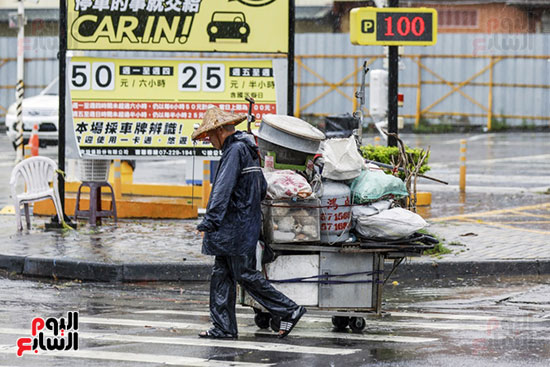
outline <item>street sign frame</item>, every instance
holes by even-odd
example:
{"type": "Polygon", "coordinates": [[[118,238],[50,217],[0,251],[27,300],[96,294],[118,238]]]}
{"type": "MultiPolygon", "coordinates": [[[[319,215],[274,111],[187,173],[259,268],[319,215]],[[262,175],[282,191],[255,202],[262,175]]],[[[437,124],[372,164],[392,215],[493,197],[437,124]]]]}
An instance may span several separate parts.
{"type": "Polygon", "coordinates": [[[361,8],[355,8],[350,11],[350,39],[352,44],[359,45],[413,46],[423,46],[434,45],[437,41],[437,11],[432,8],[385,8],[363,7],[361,8]]]}

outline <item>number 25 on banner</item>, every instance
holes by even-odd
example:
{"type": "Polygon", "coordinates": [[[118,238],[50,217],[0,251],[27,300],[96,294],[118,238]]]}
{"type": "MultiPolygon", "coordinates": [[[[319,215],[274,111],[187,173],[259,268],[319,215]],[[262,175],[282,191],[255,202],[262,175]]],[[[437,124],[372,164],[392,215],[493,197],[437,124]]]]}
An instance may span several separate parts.
{"type": "Polygon", "coordinates": [[[90,90],[90,86],[92,90],[114,90],[115,86],[115,67],[114,63],[107,62],[74,62],[70,64],[69,76],[70,78],[70,89],[75,90],[90,90]]]}
{"type": "Polygon", "coordinates": [[[178,90],[186,92],[200,91],[207,92],[223,92],[225,89],[225,65],[221,64],[209,64],[187,63],[180,63],[178,66],[178,90]]]}

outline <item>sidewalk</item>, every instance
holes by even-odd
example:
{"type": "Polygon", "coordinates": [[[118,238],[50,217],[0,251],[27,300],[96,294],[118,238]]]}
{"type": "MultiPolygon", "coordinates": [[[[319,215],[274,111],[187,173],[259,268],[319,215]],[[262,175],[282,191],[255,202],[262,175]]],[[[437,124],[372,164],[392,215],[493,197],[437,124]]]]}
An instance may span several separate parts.
{"type": "MultiPolygon", "coordinates": [[[[203,281],[209,279],[212,257],[200,254],[201,238],[193,231],[199,220],[124,220],[116,224],[108,220],[95,231],[83,222],[77,231],[44,231],[43,226],[47,218],[33,218],[33,230],[16,233],[14,215],[1,215],[0,220],[0,268],[12,273],[32,276],[115,282],[126,281],[203,281]]],[[[542,204],[442,218],[432,220],[429,230],[443,240],[452,252],[444,255],[413,258],[400,266],[395,274],[396,279],[409,277],[429,279],[452,277],[493,275],[527,275],[550,274],[550,231],[546,221],[532,221],[530,225],[524,221],[508,224],[514,215],[527,218],[550,217],[550,201],[542,204]],[[480,218],[491,218],[490,222],[480,218]]],[[[392,268],[388,263],[386,269],[392,268]]]]}
{"type": "MultiPolygon", "coordinates": [[[[550,151],[548,144],[550,133],[485,133],[487,134],[400,135],[407,145],[418,147],[431,147],[429,176],[449,181],[449,185],[436,184],[431,181],[419,180],[418,190],[432,192],[432,205],[428,208],[420,208],[419,212],[430,224],[428,231],[439,236],[452,252],[441,256],[425,256],[409,259],[397,269],[395,277],[406,279],[411,277],[432,279],[436,278],[491,275],[550,274],[550,151]],[[460,194],[458,187],[459,177],[459,148],[461,139],[468,140],[467,181],[466,194],[460,194]]],[[[199,253],[201,238],[195,234],[196,220],[121,220],[117,225],[108,220],[95,232],[86,223],[77,230],[64,233],[54,231],[45,233],[41,227],[49,218],[33,218],[33,230],[17,234],[14,215],[0,215],[0,269],[26,275],[102,281],[179,280],[205,280],[209,278],[212,258],[199,253]]],[[[141,161],[134,174],[134,182],[143,182],[152,176],[160,182],[180,182],[183,163],[175,170],[172,161],[141,161]]],[[[0,163],[5,169],[0,171],[0,208],[11,203],[7,183],[13,160],[11,148],[4,144],[6,151],[0,163]]],[[[372,136],[364,136],[364,144],[371,143],[372,136]]],[[[53,157],[58,153],[53,149],[44,151],[53,157]]]]}

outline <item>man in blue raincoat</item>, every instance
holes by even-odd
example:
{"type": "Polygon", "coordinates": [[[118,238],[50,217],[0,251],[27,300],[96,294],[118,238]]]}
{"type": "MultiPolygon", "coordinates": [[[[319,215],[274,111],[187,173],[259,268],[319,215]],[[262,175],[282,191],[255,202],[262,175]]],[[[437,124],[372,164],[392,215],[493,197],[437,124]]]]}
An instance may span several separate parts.
{"type": "Polygon", "coordinates": [[[215,106],[207,110],[201,124],[192,135],[192,140],[199,140],[208,137],[214,148],[222,150],[222,157],[219,164],[204,218],[196,229],[204,233],[202,253],[215,256],[210,287],[210,311],[213,328],[199,333],[200,338],[237,339],[238,331],[235,311],[237,282],[259,303],[272,314],[281,318],[279,337],[286,337],[306,311],[305,307],[299,306],[272,286],[256,268],[255,251],[260,234],[261,222],[261,200],[265,197],[267,185],[260,167],[258,149],[249,135],[241,131],[235,130],[235,125],[245,120],[246,116],[223,111],[215,106]]]}

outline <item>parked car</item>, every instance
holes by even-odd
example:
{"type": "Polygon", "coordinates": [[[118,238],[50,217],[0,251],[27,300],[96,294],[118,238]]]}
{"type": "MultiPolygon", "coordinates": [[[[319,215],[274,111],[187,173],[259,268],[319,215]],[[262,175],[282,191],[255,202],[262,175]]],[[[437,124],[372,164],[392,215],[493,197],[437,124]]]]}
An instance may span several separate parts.
{"type": "MultiPolygon", "coordinates": [[[[23,99],[23,135],[25,145],[28,141],[34,124],[38,124],[38,129],[39,141],[41,148],[50,145],[57,145],[58,141],[58,119],[59,121],[58,106],[59,102],[58,97],[58,80],[57,78],[49,84],[39,95],[23,99]]],[[[8,108],[6,116],[6,133],[15,148],[15,141],[17,136],[16,123],[16,102],[8,108]]]]}

